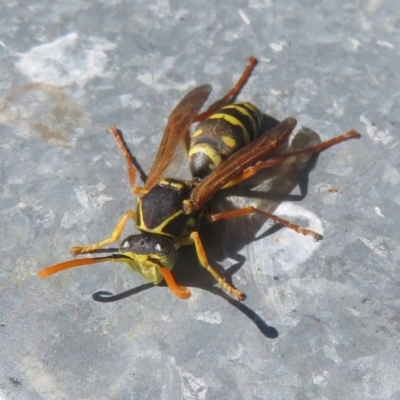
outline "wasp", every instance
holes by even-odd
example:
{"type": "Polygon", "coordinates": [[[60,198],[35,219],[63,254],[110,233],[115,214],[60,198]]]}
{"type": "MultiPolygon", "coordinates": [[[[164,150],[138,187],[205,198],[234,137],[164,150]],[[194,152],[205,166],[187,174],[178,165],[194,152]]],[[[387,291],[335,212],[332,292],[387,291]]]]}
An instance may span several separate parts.
{"type": "Polygon", "coordinates": [[[38,276],[43,278],[65,269],[104,262],[122,262],[151,282],[158,284],[164,280],[174,295],[181,299],[188,299],[191,293],[188,288],[177,284],[171,272],[175,264],[178,250],[182,245],[194,245],[200,265],[210,273],[224,290],[241,302],[246,296],[230,284],[210,265],[198,231],[201,219],[205,218],[212,222],[256,213],[319,241],[323,237],[312,230],[301,227],[279,217],[254,207],[250,207],[214,214],[207,207],[209,202],[216,193],[251,177],[260,170],[278,165],[290,157],[306,153],[316,153],[351,138],[360,137],[358,133],[353,130],[307,149],[285,153],[280,153],[287,143],[297,123],[296,119],[289,117],[280,122],[264,114],[251,103],[235,103],[236,98],[258,61],[254,57],[250,57],[241,77],[229,92],[203,112],[199,113],[213,88],[207,83],[190,91],[179,103],[170,115],[154,162],[142,188],[136,185],[137,172],[130,152],[117,128],[112,125],[109,130],[126,160],[130,185],[138,200],[136,209],[125,212],[108,238],[90,245],[73,247],[70,252],[75,255],[93,252],[119,240],[128,220],[132,219],[140,233],[129,236],[120,242],[119,253],[103,257],[73,259],[46,268],[38,272],[38,276]],[[177,146],[182,139],[185,143],[188,153],[190,167],[193,179],[189,181],[164,177],[166,169],[171,162],[177,146]],[[191,138],[189,131],[190,127],[194,122],[200,122],[191,138]],[[267,129],[263,123],[267,117],[267,129]]]}

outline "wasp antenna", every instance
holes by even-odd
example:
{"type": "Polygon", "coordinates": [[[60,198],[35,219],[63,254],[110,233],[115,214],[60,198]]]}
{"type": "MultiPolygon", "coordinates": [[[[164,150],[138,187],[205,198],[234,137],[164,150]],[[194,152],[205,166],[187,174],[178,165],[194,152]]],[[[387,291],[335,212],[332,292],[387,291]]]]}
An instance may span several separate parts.
{"type": "Polygon", "coordinates": [[[38,277],[45,278],[56,273],[68,269],[88,265],[104,262],[111,261],[115,261],[115,257],[111,256],[106,257],[93,258],[81,259],[76,259],[63,262],[43,269],[37,272],[38,277]]]}

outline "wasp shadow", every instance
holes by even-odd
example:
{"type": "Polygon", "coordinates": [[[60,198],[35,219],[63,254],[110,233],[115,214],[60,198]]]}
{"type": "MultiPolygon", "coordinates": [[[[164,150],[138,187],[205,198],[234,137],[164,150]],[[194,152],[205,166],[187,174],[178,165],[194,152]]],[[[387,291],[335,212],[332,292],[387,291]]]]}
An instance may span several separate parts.
{"type": "MultiPolygon", "coordinates": [[[[217,194],[211,203],[213,210],[225,211],[237,207],[237,203],[231,200],[231,196],[244,199],[240,204],[244,205],[250,201],[257,201],[257,207],[272,214],[282,201],[300,201],[306,197],[308,190],[308,175],[314,167],[317,160],[318,154],[306,154],[290,158],[278,166],[261,171],[254,177],[230,189],[224,190],[217,194]],[[300,194],[292,196],[291,192],[298,185],[300,194]],[[268,188],[264,190],[266,181],[268,188]]],[[[231,283],[233,275],[243,266],[246,261],[245,257],[239,253],[243,248],[252,242],[268,235],[282,227],[276,223],[257,238],[257,234],[265,224],[265,218],[252,218],[252,224],[243,222],[247,217],[240,217],[240,229],[229,229],[228,225],[232,226],[232,221],[222,221],[212,224],[205,222],[200,232],[204,246],[214,268],[231,283]],[[225,270],[217,263],[228,257],[236,261],[232,266],[225,270]]],[[[276,328],[268,325],[259,315],[245,304],[235,300],[216,285],[215,281],[205,269],[200,267],[193,246],[184,246],[179,251],[178,259],[174,271],[174,277],[179,284],[192,288],[198,288],[220,297],[227,301],[250,320],[266,338],[272,339],[278,337],[279,333],[276,328]]],[[[107,291],[99,291],[91,295],[94,301],[106,303],[119,301],[154,287],[153,283],[147,283],[118,294],[114,294],[107,291]]],[[[320,142],[319,136],[312,130],[304,128],[299,131],[286,151],[295,151],[310,147],[320,142]]],[[[102,249],[95,252],[103,253],[111,250],[102,249]]],[[[271,120],[271,127],[276,122],[271,120]]],[[[159,286],[166,286],[164,282],[159,286]]]]}
{"type": "MultiPolygon", "coordinates": [[[[316,165],[319,153],[310,153],[288,158],[285,162],[275,167],[259,171],[255,176],[234,187],[219,192],[211,202],[212,212],[217,213],[240,208],[244,208],[251,205],[263,211],[273,214],[279,205],[284,201],[297,202],[303,200],[308,194],[309,175],[316,165]],[[297,186],[299,194],[291,194],[297,186]]],[[[228,257],[233,258],[244,248],[256,240],[260,240],[283,228],[281,224],[275,223],[266,229],[265,228],[267,219],[259,215],[252,215],[224,220],[211,224],[203,224],[211,226],[207,229],[212,229],[214,238],[209,243],[213,256],[213,260],[220,261],[228,257]],[[221,240],[216,240],[217,236],[221,240]],[[265,230],[259,234],[264,228],[265,230]]],[[[310,129],[302,128],[293,139],[290,145],[283,153],[301,150],[314,146],[321,142],[319,135],[310,129]]]]}
{"type": "MultiPolygon", "coordinates": [[[[214,295],[222,298],[248,318],[266,338],[273,339],[278,337],[278,333],[277,329],[269,325],[253,310],[243,303],[236,300],[227,294],[219,287],[209,273],[198,265],[198,261],[193,246],[185,246],[179,254],[174,273],[174,277],[179,284],[191,288],[197,288],[208,292],[214,295]]],[[[94,293],[92,297],[94,301],[104,303],[116,302],[150,289],[154,287],[154,283],[146,283],[139,286],[117,294],[114,294],[108,291],[100,290],[94,293]]],[[[244,256],[238,255],[238,262],[223,272],[229,282],[232,276],[240,269],[245,261],[244,256]]],[[[166,288],[165,281],[158,285],[166,288]]]]}

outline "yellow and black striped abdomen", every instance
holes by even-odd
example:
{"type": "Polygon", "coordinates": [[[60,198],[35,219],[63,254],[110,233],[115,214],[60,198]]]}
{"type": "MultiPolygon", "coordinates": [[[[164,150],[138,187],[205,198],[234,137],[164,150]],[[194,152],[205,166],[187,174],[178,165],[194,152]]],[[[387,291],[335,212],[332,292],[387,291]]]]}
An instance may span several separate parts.
{"type": "Polygon", "coordinates": [[[198,125],[191,140],[189,155],[190,167],[193,177],[201,179],[208,175],[220,163],[229,157],[238,150],[251,142],[260,134],[263,115],[259,109],[250,103],[244,102],[230,104],[223,107],[198,125]]]}

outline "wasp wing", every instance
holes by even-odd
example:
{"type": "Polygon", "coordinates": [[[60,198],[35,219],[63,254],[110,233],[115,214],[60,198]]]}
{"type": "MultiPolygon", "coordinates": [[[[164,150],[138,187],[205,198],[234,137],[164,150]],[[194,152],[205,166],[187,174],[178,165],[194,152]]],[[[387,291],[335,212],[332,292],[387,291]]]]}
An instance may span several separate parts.
{"type": "Polygon", "coordinates": [[[229,182],[240,175],[242,171],[249,167],[253,166],[258,162],[279,149],[285,144],[296,125],[297,120],[289,116],[278,125],[262,135],[257,139],[235,153],[233,155],[217,166],[215,170],[207,176],[195,187],[191,193],[190,200],[194,209],[199,209],[217,192],[229,182]]]}
{"type": "Polygon", "coordinates": [[[194,89],[187,94],[179,103],[170,115],[158,152],[143,189],[149,190],[158,183],[169,164],[174,154],[176,148],[184,133],[190,126],[193,121],[198,114],[209,95],[212,89],[212,85],[206,84],[194,89]]]}

